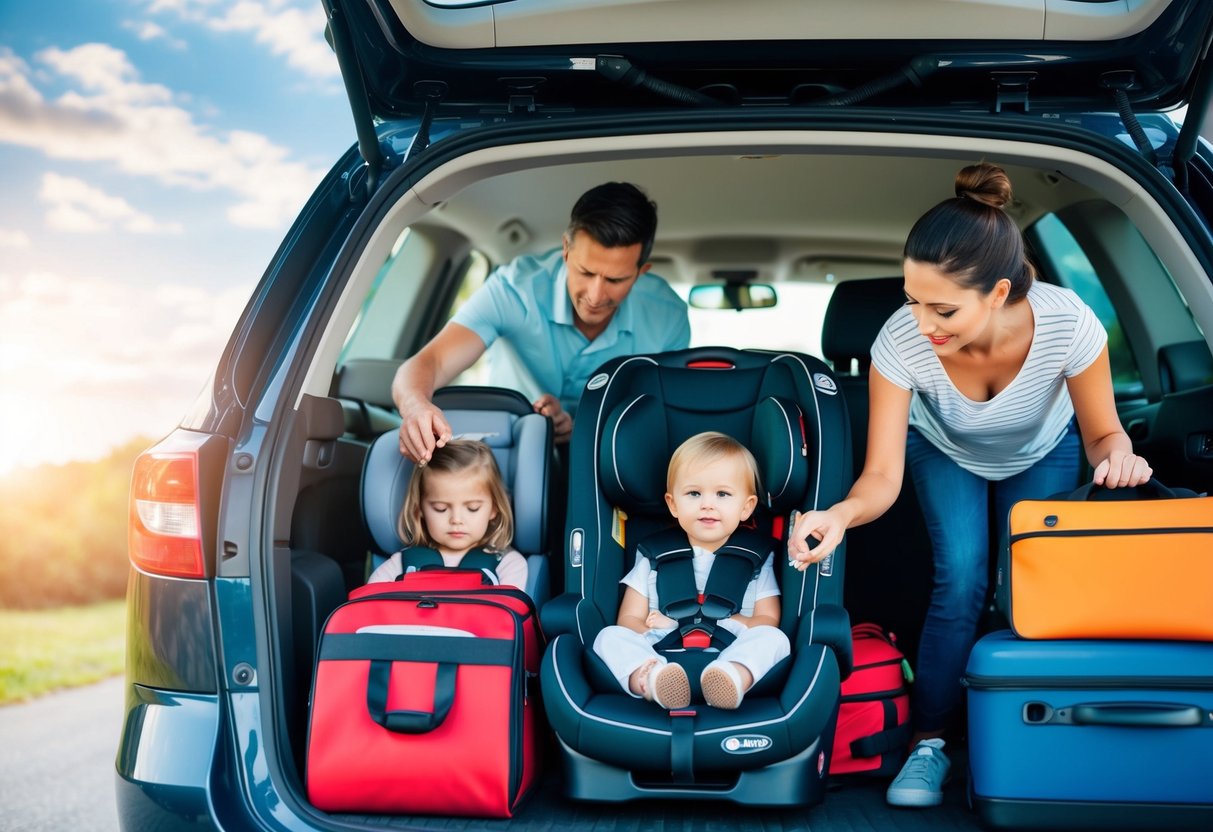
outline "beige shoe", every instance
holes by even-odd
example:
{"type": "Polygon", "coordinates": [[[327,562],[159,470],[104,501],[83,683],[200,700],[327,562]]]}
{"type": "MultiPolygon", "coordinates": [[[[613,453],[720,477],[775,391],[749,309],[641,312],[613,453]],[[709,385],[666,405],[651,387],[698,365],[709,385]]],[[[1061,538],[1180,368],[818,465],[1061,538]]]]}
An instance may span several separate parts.
{"type": "Polygon", "coordinates": [[[744,695],[741,678],[736,668],[731,662],[716,660],[707,665],[701,675],[700,682],[705,701],[709,706],[722,709],[736,709],[740,704],[744,695]]]}
{"type": "Polygon", "coordinates": [[[687,707],[691,700],[691,694],[688,677],[683,667],[675,663],[657,663],[649,672],[646,683],[645,698],[668,710],[674,710],[687,707]]]}

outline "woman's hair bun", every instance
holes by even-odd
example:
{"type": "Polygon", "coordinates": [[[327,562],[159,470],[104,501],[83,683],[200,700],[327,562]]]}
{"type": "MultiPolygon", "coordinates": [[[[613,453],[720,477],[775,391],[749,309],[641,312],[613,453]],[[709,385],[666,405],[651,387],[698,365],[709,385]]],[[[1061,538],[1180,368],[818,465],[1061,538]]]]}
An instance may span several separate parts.
{"type": "Polygon", "coordinates": [[[967,198],[995,208],[1004,208],[1012,200],[1012,191],[1010,179],[1003,169],[995,165],[986,162],[965,167],[957,174],[955,182],[955,191],[958,198],[967,198]]]}

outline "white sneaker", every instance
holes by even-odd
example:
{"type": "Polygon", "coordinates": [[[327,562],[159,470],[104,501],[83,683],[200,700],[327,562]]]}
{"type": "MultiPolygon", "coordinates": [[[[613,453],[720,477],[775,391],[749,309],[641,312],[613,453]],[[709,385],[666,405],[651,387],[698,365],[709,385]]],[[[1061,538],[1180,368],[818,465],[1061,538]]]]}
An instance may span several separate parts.
{"type": "Polygon", "coordinates": [[[905,807],[928,807],[940,805],[943,799],[942,789],[948,778],[950,762],[942,750],[944,739],[934,738],[922,740],[915,746],[900,772],[890,785],[885,796],[889,805],[905,807]]]}

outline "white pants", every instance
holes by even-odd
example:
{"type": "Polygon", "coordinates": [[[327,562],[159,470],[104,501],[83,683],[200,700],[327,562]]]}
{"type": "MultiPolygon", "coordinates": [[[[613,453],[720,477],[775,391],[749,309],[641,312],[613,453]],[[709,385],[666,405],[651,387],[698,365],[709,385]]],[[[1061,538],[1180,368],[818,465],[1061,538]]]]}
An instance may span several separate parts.
{"type": "MultiPolygon", "coordinates": [[[[593,645],[593,650],[605,663],[624,691],[632,695],[629,685],[630,675],[645,663],[655,660],[663,664],[668,660],[652,647],[664,638],[671,630],[650,630],[642,634],[623,626],[611,625],[600,631],[593,645]]],[[[735,662],[749,670],[756,684],[778,662],[790,655],[790,643],[783,631],[770,625],[760,625],[743,629],[732,643],[719,652],[719,660],[735,662]]]]}

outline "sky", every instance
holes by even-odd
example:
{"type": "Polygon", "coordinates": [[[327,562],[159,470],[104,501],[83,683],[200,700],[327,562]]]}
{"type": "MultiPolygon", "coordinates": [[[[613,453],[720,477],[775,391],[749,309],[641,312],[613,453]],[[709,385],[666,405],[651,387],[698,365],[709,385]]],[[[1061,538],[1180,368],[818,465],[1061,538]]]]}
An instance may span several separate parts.
{"type": "Polygon", "coordinates": [[[171,431],[205,384],[241,311],[291,223],[327,171],[356,138],[334,55],[323,39],[324,17],[320,0],[0,0],[0,478],[32,465],[98,458],[135,436],[161,437],[171,431]]]}

